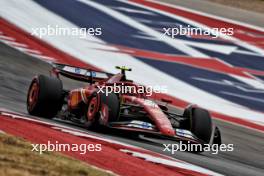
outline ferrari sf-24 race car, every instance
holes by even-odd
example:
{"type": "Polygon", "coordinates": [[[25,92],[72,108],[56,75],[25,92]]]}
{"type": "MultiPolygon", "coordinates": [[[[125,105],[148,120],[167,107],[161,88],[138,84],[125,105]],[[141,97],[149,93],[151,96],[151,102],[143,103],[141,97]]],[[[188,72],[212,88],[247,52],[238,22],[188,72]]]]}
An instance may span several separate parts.
{"type": "Polygon", "coordinates": [[[51,118],[55,117],[81,124],[87,128],[97,128],[106,127],[148,134],[184,142],[199,144],[221,144],[221,138],[220,131],[213,123],[210,115],[208,111],[193,105],[189,105],[183,110],[171,105],[170,100],[157,100],[149,98],[145,93],[106,93],[98,90],[102,87],[117,85],[126,86],[133,86],[136,88],[140,85],[135,83],[131,80],[127,80],[126,71],[132,70],[124,67],[116,67],[122,71],[117,74],[113,74],[105,72],[101,72],[88,69],[63,64],[53,63],[53,65],[50,76],[40,75],[34,77],[29,88],[27,98],[27,109],[29,114],[32,115],[47,118],[51,118]],[[63,84],[60,76],[84,82],[87,82],[87,86],[71,90],[67,90],[63,89],[63,84]]]}

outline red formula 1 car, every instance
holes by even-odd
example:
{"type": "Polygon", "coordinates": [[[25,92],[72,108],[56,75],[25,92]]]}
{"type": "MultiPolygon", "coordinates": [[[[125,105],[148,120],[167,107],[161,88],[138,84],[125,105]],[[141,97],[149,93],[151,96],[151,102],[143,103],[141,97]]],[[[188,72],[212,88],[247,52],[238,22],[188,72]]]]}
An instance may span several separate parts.
{"type": "Polygon", "coordinates": [[[165,137],[181,141],[203,144],[221,144],[221,137],[219,129],[213,123],[208,111],[195,106],[188,106],[184,111],[180,110],[166,102],[149,99],[146,95],[144,91],[140,92],[115,92],[116,86],[123,87],[132,87],[136,90],[141,86],[127,79],[125,72],[131,70],[124,67],[116,67],[122,71],[116,75],[104,72],[100,72],[68,65],[58,64],[53,64],[53,68],[50,76],[39,75],[34,77],[29,88],[27,99],[27,107],[29,114],[42,117],[49,118],[55,117],[80,123],[89,128],[98,128],[105,126],[112,128],[141,132],[145,134],[153,134],[158,136],[165,137]],[[67,90],[63,89],[63,85],[59,75],[72,79],[87,82],[87,86],[71,90],[67,90]],[[110,86],[112,92],[106,92],[110,86]]]}

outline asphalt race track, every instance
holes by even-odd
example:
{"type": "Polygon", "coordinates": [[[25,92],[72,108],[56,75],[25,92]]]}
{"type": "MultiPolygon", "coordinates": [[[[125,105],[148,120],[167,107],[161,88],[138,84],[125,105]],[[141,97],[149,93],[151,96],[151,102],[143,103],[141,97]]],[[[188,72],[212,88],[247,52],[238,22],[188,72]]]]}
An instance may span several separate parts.
{"type": "MultiPolygon", "coordinates": [[[[173,157],[180,159],[225,175],[255,175],[253,176],[263,175],[264,169],[264,161],[263,152],[264,140],[263,142],[264,134],[258,132],[224,122],[218,121],[214,121],[220,128],[222,132],[223,143],[234,143],[234,152],[223,152],[216,155],[207,153],[199,154],[195,154],[184,152],[177,152],[173,157]]],[[[1,91],[0,100],[0,106],[4,108],[23,113],[26,113],[26,107],[25,109],[27,89],[32,77],[37,74],[48,74],[49,68],[50,68],[49,64],[26,55],[2,43],[0,45],[0,78],[1,76],[0,85],[0,93],[1,91]]],[[[110,135],[103,134],[98,132],[91,132],[92,134],[96,134],[108,138],[113,139],[138,146],[171,156],[171,154],[165,153],[162,152],[163,148],[160,141],[154,140],[151,142],[142,138],[127,138],[120,134],[111,133],[110,135]]],[[[72,125],[53,120],[54,123],[61,123],[67,126],[74,126],[72,125]]],[[[77,86],[70,82],[66,82],[65,86],[77,86]]],[[[75,128],[86,130],[80,127],[75,128]]]]}

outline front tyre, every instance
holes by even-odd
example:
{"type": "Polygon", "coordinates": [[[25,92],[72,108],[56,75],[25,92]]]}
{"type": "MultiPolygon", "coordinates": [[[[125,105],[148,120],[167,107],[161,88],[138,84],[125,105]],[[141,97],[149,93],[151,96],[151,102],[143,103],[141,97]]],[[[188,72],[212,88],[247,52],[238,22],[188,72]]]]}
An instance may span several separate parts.
{"type": "Polygon", "coordinates": [[[197,137],[203,141],[208,144],[210,142],[212,130],[212,120],[210,115],[208,111],[204,109],[198,108],[194,108],[192,114],[190,121],[190,124],[191,130],[197,137]]]}
{"type": "Polygon", "coordinates": [[[100,124],[106,125],[109,122],[114,122],[118,121],[119,117],[120,108],[120,104],[118,96],[116,94],[112,93],[104,94],[106,93],[101,93],[100,96],[101,101],[100,112],[100,124]]]}
{"type": "Polygon", "coordinates": [[[213,128],[212,121],[211,117],[208,111],[204,109],[196,107],[190,106],[189,107],[185,109],[183,116],[186,117],[187,117],[188,120],[185,125],[186,129],[190,130],[195,136],[203,142],[202,146],[193,151],[190,152],[196,153],[200,153],[204,151],[204,146],[205,148],[206,144],[209,144],[211,139],[213,128]],[[189,121],[189,124],[186,124],[188,123],[189,121]]]}
{"type": "Polygon", "coordinates": [[[106,126],[110,122],[114,122],[118,121],[120,108],[120,103],[117,95],[113,93],[107,93],[109,94],[102,93],[98,94],[94,93],[89,98],[85,114],[86,119],[84,124],[87,129],[92,129],[98,127],[98,125],[106,126]]]}
{"type": "Polygon", "coordinates": [[[27,98],[27,109],[29,114],[31,115],[43,117],[48,118],[53,118],[61,108],[62,107],[63,97],[63,89],[62,82],[58,78],[50,77],[42,75],[37,75],[32,81],[29,88],[27,98]]]}
{"type": "Polygon", "coordinates": [[[84,125],[86,128],[87,129],[92,129],[97,127],[98,125],[98,115],[99,105],[100,101],[97,93],[95,92],[89,97],[87,105],[85,107],[85,116],[84,125]]]}

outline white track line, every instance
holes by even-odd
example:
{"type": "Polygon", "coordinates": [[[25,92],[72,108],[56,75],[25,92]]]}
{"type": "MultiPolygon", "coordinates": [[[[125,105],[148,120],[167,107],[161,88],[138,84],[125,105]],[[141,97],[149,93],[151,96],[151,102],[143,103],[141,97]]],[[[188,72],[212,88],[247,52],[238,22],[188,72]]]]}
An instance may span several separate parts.
{"type": "Polygon", "coordinates": [[[221,174],[212,171],[192,164],[188,163],[184,161],[173,158],[169,156],[164,155],[139,147],[121,142],[112,139],[108,139],[98,136],[89,134],[89,132],[72,128],[67,126],[62,125],[50,122],[45,122],[39,119],[32,117],[26,117],[21,115],[17,115],[11,112],[12,113],[6,112],[0,112],[1,115],[12,118],[17,119],[21,119],[23,120],[36,122],[40,124],[40,125],[43,124],[50,125],[52,129],[58,130],[65,133],[68,133],[75,136],[90,138],[99,140],[110,143],[120,145],[124,148],[119,150],[122,152],[127,153],[132,153],[132,156],[140,158],[145,159],[146,162],[149,162],[161,164],[167,166],[186,169],[187,170],[193,171],[205,174],[217,176],[221,176],[221,174]],[[133,148],[142,151],[133,151],[133,148]],[[146,152],[153,153],[153,155],[144,153],[146,152]],[[130,149],[126,148],[129,147],[130,149]]]}
{"type": "Polygon", "coordinates": [[[14,38],[2,35],[0,35],[0,39],[2,40],[15,41],[15,39],[14,38]]]}

